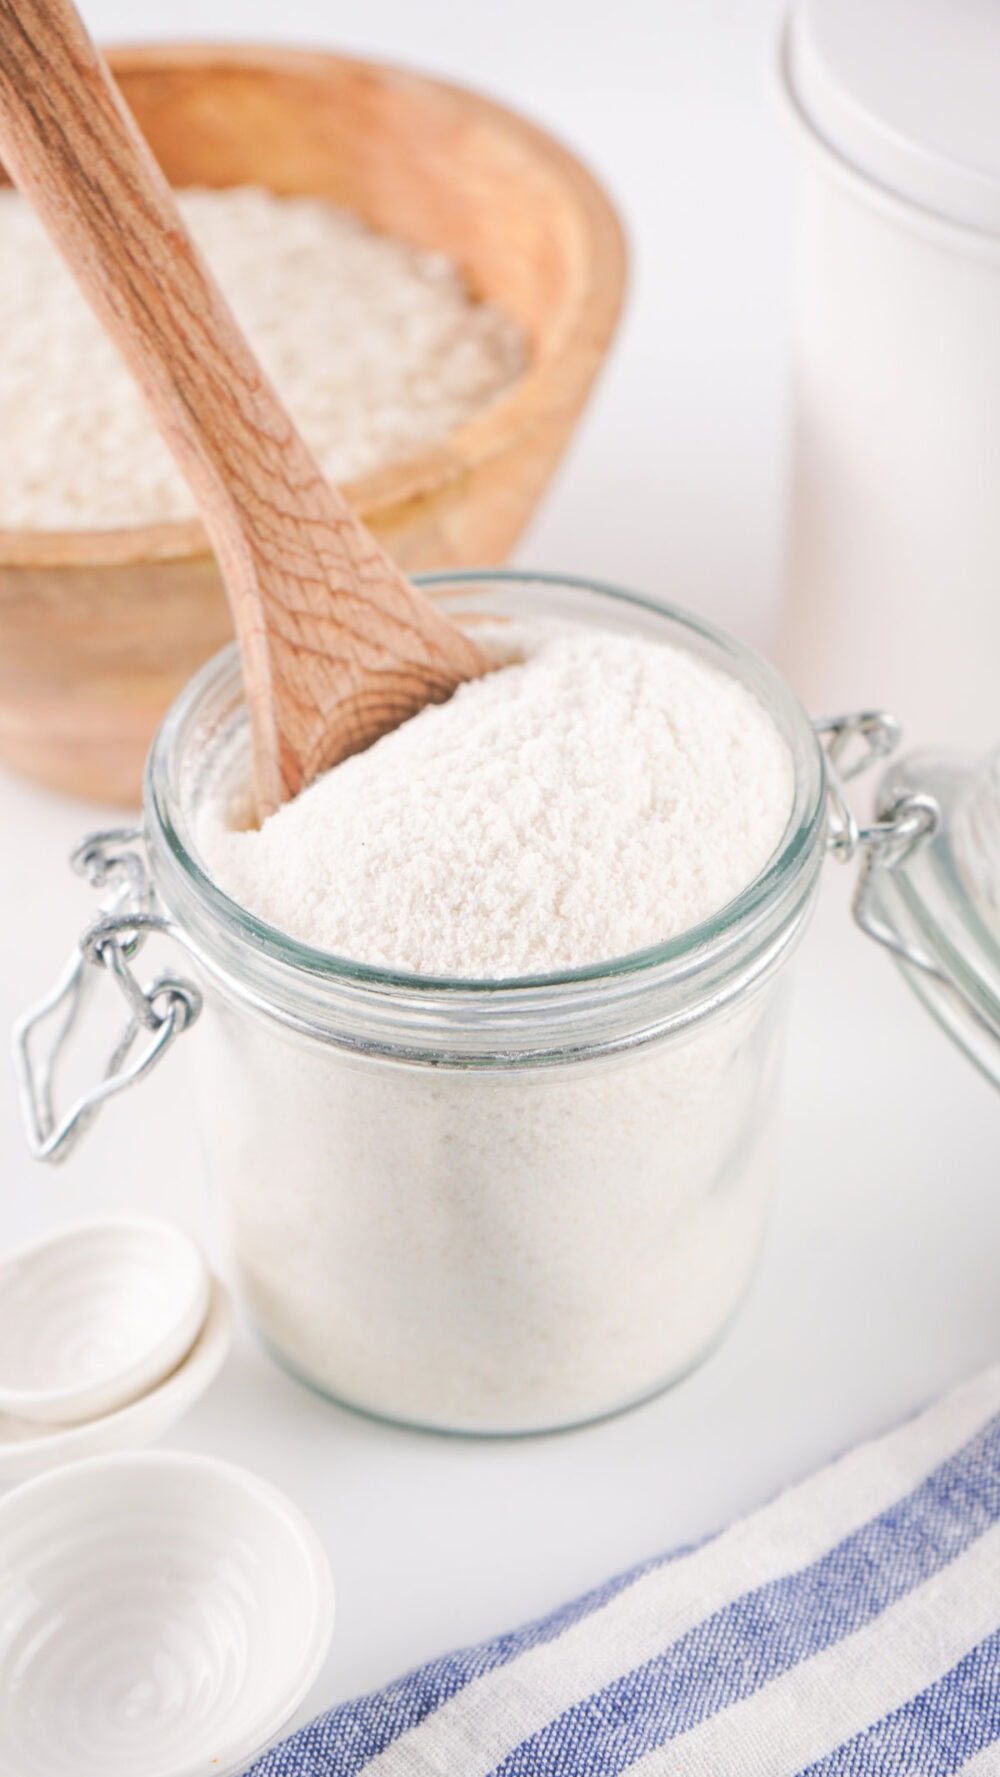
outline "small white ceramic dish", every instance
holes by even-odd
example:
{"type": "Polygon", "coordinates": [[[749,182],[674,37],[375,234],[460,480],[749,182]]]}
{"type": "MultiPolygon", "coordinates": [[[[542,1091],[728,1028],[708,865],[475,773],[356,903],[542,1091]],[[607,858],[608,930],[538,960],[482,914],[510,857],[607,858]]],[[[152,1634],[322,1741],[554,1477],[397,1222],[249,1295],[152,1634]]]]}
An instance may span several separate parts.
{"type": "MultiPolygon", "coordinates": [[[[31,1477],[78,1459],[119,1450],[137,1449],[156,1440],[183,1416],[208,1388],[222,1366],[231,1342],[231,1312],[227,1293],[218,1279],[211,1279],[209,1312],[199,1337],[183,1362],[162,1382],[139,1399],[103,1417],[74,1426],[45,1426],[0,1414],[0,1484],[31,1477]]],[[[0,1762],[0,1773],[7,1777],[7,1770],[0,1762]]]]}
{"type": "Polygon", "coordinates": [[[232,1777],[272,1739],[304,1700],[326,1654],[333,1626],[333,1586],[326,1554],[308,1523],[285,1496],[247,1471],[207,1457],[173,1452],[148,1452],[82,1461],[16,1490],[0,1502],[0,1772],[24,1777],[232,1777]]]}
{"type": "Polygon", "coordinates": [[[190,1350],[203,1325],[209,1305],[209,1275],[201,1250],[187,1234],[170,1223],[145,1218],[121,1217],[75,1226],[24,1248],[0,1262],[0,1413],[47,1424],[74,1424],[106,1415],[141,1396],[176,1368],[190,1350]]]}

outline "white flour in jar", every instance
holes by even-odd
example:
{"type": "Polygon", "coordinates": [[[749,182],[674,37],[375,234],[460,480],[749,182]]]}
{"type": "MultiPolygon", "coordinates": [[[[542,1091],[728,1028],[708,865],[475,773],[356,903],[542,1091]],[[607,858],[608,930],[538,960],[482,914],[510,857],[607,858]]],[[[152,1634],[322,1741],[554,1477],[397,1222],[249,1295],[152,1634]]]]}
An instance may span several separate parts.
{"type": "MultiPolygon", "coordinates": [[[[344,482],[435,444],[504,391],[524,367],[525,349],[520,330],[494,307],[473,301],[457,269],[446,257],[373,232],[350,213],[318,198],[283,196],[250,187],[180,192],[179,207],[259,358],[330,481],[344,482]]],[[[130,526],[192,517],[196,511],[189,490],[153,425],[138,388],[62,264],[32,210],[16,191],[3,190],[0,201],[0,526],[54,528],[130,526]]]]}
{"type": "Polygon", "coordinates": [[[619,957],[673,937],[718,911],[758,874],[781,838],[792,798],[788,747],[751,691],[688,652],[622,636],[556,630],[487,635],[486,646],[524,659],[467,685],[324,776],[255,831],[230,833],[219,809],[209,810],[199,836],[212,872],[233,898],[278,928],[318,948],[369,964],[426,974],[489,978],[545,973],[619,957]]]}
{"type": "MultiPolygon", "coordinates": [[[[689,1368],[717,1338],[743,1292],[756,1256],[772,1182],[771,1136],[784,998],[775,972],[749,993],[668,1036],[548,1065],[459,1066],[399,1061],[313,1039],[215,994],[201,1023],[198,1074],[212,1168],[230,1203],[238,1265],[254,1318],[273,1348],[303,1376],[340,1398],[387,1416],[461,1431],[525,1431],[578,1422],[634,1400],[689,1368]]],[[[234,898],[293,935],[368,963],[486,978],[595,962],[666,938],[717,911],[761,870],[783,837],[793,795],[791,755],[770,717],[748,688],[684,651],[596,631],[508,631],[504,647],[527,658],[467,687],[329,774],[254,832],[227,832],[220,802],[204,806],[198,840],[210,870],[234,898]]]]}

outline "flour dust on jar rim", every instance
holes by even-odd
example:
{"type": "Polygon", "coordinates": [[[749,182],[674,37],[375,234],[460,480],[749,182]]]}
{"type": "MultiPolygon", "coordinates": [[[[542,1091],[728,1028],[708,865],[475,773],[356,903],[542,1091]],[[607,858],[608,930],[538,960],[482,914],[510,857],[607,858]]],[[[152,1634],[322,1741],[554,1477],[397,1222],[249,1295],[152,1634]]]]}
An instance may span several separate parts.
{"type": "Polygon", "coordinates": [[[30,1141],[39,1157],[61,1158],[101,1101],[137,1078],[190,1026],[196,1090],[213,1180],[226,1197],[238,1276],[257,1329],[274,1354],[302,1379],[342,1402],[384,1417],[441,1430],[491,1434],[534,1432],[586,1422],[638,1401],[684,1375],[713,1347],[735,1312],[754,1268],[769,1205],[789,962],[813,905],[825,850],[847,858],[875,842],[852,818],[840,784],[895,745],[894,724],[873,713],[814,725],[784,683],[759,657],[705,623],[660,601],[583,581],[508,572],[424,579],[455,616],[518,625],[553,623],[670,645],[744,688],[780,737],[789,765],[787,820],[770,855],[722,908],[663,942],[610,960],[510,978],[467,979],[358,964],[290,936],[233,900],[207,870],[199,841],[209,796],[239,792],[248,772],[245,718],[236,652],[222,653],[183,692],[164,722],[147,765],[143,830],[91,836],[76,861],[107,898],[51,997],[21,1024],[16,1041],[30,1141]],[[58,1117],[51,1099],[52,1056],[38,1055],[48,1019],[61,1034],[95,965],[111,975],[130,1003],[130,1027],[102,1084],[58,1117]],[[139,985],[134,958],[149,932],[167,932],[186,952],[186,971],[139,985]]]}

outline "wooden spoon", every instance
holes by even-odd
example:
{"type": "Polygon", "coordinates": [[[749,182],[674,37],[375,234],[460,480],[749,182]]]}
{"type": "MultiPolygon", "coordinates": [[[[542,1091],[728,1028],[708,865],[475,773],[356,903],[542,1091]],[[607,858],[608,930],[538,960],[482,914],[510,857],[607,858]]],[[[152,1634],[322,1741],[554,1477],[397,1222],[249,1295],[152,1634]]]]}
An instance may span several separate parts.
{"type": "Polygon", "coordinates": [[[324,770],[487,668],[475,646],[405,579],[322,473],[265,377],[183,224],[175,199],[70,0],[0,0],[0,153],[8,171],[36,209],[96,314],[128,363],[197,501],[227,587],[240,647],[251,726],[258,813],[265,817],[324,770]]]}

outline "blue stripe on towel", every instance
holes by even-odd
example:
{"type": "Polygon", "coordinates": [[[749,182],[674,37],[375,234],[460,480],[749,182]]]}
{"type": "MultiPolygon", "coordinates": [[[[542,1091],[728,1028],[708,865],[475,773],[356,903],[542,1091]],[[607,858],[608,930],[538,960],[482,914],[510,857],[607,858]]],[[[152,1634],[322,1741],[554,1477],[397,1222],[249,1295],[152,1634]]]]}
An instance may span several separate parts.
{"type": "MultiPolygon", "coordinates": [[[[930,1624],[925,1662],[913,1674],[911,1699],[869,1726],[875,1707],[841,1710],[842,1732],[858,1731],[798,1777],[951,1777],[974,1759],[977,1777],[1000,1776],[1000,1627],[1000,1597],[992,1614],[989,1588],[1000,1564],[995,1537],[982,1549],[971,1594],[953,1586],[943,1645],[972,1648],[942,1679],[936,1651],[934,1579],[1000,1521],[1000,1372],[997,1368],[967,1387],[957,1416],[948,1405],[930,1411],[916,1438],[894,1434],[874,1448],[860,1475],[881,1473],[880,1498],[894,1471],[903,1497],[805,1566],[739,1595],[672,1641],[664,1622],[658,1656],[629,1671],[623,1649],[614,1683],[588,1686],[578,1638],[572,1638],[574,1666],[559,1674],[560,1638],[577,1623],[595,1618],[589,1633],[604,1672],[615,1669],[611,1624],[602,1633],[601,1608],[632,1587],[631,1617],[655,1635],[657,1605],[644,1579],[675,1555],[653,1560],[515,1633],[433,1662],[380,1692],[335,1709],[258,1759],[246,1777],[358,1777],[380,1753],[390,1752],[393,1771],[467,1777],[470,1755],[480,1770],[518,1739],[513,1717],[504,1736],[506,1690],[538,1721],[545,1715],[532,1664],[519,1665],[521,1655],[550,1643],[550,1678],[578,1701],[509,1753],[492,1777],[614,1777],[647,1753],[666,1746],[662,1759],[684,1761],[685,1731],[716,1718],[725,1740],[727,1709],[775,1681],[800,1723],[809,1721],[810,1699],[827,1697],[828,1663],[810,1661],[870,1625],[867,1667],[876,1684],[884,1661],[887,1703],[894,1680],[894,1604],[930,1581],[926,1596],[913,1599],[930,1624]],[[976,1404],[981,1430],[954,1453],[957,1425],[974,1423],[976,1404]],[[477,1722],[486,1723],[491,1755],[476,1761],[477,1722]],[[485,1694],[478,1681],[493,1671],[499,1677],[485,1694]]],[[[766,1550],[771,1573],[788,1527],[797,1539],[810,1509],[818,1513],[812,1547],[820,1548],[832,1475],[820,1490],[808,1482],[767,1510],[757,1536],[753,1517],[744,1523],[739,1541],[751,1563],[766,1550]]],[[[752,1703],[743,1719],[750,1735],[743,1767],[729,1759],[726,1769],[760,1769],[752,1703]]],[[[769,1752],[767,1770],[797,1769],[791,1748],[783,1766],[779,1733],[769,1752]]],[[[680,1550],[692,1560],[687,1585],[697,1577],[700,1554],[680,1550]]],[[[842,1472],[843,1486],[856,1486],[855,1468],[842,1472]]],[[[695,1760],[700,1736],[687,1743],[695,1760]]]]}
{"type": "Polygon", "coordinates": [[[641,1755],[691,1729],[879,1616],[886,1608],[945,1567],[1000,1518],[1000,1416],[901,1501],[851,1535],[810,1566],[739,1597],[679,1639],[662,1654],[571,1708],[523,1743],[498,1768],[496,1777],[547,1777],[556,1773],[586,1773],[588,1777],[615,1777],[641,1755]]]}
{"type": "Polygon", "coordinates": [[[555,1639],[577,1622],[601,1608],[650,1571],[691,1552],[687,1547],[649,1560],[607,1582],[551,1614],[493,1640],[435,1660],[378,1691],[345,1704],[301,1729],[282,1745],[265,1754],[245,1773],[245,1777],[355,1777],[370,1760],[481,1676],[512,1661],[531,1648],[555,1639]]]}
{"type": "Polygon", "coordinates": [[[1000,1629],[977,1646],[935,1684],[861,1734],[800,1773],[800,1777],[953,1777],[967,1762],[1000,1740],[1000,1629]]]}

